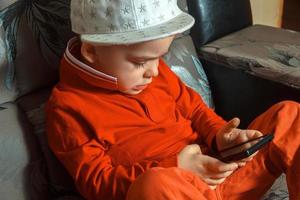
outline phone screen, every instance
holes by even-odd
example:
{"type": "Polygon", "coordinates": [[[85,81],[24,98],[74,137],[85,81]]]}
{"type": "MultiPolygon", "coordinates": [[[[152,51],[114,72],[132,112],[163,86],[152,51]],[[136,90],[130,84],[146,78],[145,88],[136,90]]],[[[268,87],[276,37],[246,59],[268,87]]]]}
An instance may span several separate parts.
{"type": "Polygon", "coordinates": [[[217,158],[222,161],[225,162],[229,162],[239,160],[246,158],[254,153],[260,149],[268,143],[274,138],[274,135],[272,134],[268,134],[263,136],[249,140],[245,142],[230,147],[218,152],[217,158]]]}

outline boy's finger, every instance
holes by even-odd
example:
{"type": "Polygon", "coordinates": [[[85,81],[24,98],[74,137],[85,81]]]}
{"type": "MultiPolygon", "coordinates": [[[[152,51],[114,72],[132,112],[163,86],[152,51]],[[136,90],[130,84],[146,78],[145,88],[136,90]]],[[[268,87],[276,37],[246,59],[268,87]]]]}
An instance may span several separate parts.
{"type": "Polygon", "coordinates": [[[192,145],[188,145],[188,151],[191,153],[202,153],[199,145],[197,144],[190,144],[192,145]]]}
{"type": "Polygon", "coordinates": [[[232,163],[225,163],[217,159],[210,157],[210,159],[213,159],[208,163],[208,167],[209,171],[216,173],[221,173],[229,171],[233,171],[237,169],[238,168],[238,164],[234,162],[232,163]]]}
{"type": "Polygon", "coordinates": [[[207,178],[202,179],[204,180],[204,183],[205,181],[208,185],[213,186],[215,186],[220,184],[224,182],[225,180],[225,178],[217,179],[207,178]]]}
{"type": "Polygon", "coordinates": [[[246,162],[238,162],[238,166],[241,167],[245,166],[246,164],[246,162]]]}
{"type": "Polygon", "coordinates": [[[229,176],[234,172],[232,171],[226,171],[228,172],[217,173],[213,173],[208,175],[213,179],[220,179],[225,178],[229,176]]]}
{"type": "Polygon", "coordinates": [[[254,130],[250,130],[246,131],[246,134],[249,139],[257,138],[263,135],[260,131],[254,130]]]}
{"type": "Polygon", "coordinates": [[[239,118],[234,118],[232,119],[223,127],[222,132],[225,133],[229,133],[229,134],[225,135],[225,137],[230,137],[230,135],[230,131],[231,133],[232,129],[237,128],[239,126],[240,122],[239,118]]]}
{"type": "Polygon", "coordinates": [[[217,172],[222,172],[233,171],[237,169],[238,168],[238,164],[236,163],[230,163],[226,164],[221,162],[222,164],[223,165],[219,165],[217,168],[217,172]]]}

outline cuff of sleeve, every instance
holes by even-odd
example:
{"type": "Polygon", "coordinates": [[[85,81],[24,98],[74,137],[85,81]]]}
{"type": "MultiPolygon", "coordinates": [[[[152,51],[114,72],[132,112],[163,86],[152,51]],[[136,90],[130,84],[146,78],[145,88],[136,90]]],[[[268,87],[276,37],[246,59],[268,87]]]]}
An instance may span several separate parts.
{"type": "Polygon", "coordinates": [[[215,138],[217,133],[226,123],[226,121],[222,121],[222,122],[214,126],[214,127],[213,131],[212,129],[206,141],[208,146],[210,147],[208,148],[212,148],[213,142],[213,141],[215,138]]]}
{"type": "Polygon", "coordinates": [[[158,166],[166,168],[171,167],[177,167],[177,155],[173,155],[175,156],[172,156],[163,160],[160,162],[159,162],[158,166]]]}

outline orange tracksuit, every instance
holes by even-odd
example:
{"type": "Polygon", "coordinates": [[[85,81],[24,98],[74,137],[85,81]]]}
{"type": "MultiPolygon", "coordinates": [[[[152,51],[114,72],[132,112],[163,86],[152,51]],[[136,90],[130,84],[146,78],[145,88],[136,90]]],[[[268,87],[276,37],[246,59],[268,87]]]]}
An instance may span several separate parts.
{"type": "Polygon", "coordinates": [[[170,70],[162,60],[159,63],[159,76],[154,78],[152,83],[141,93],[137,95],[125,95],[115,90],[116,86],[112,80],[96,73],[77,59],[80,55],[80,45],[78,41],[71,41],[61,62],[60,81],[54,89],[47,105],[47,126],[48,140],[50,147],[72,176],[80,193],[87,199],[125,199],[129,187],[128,199],[158,199],[218,199],[245,199],[261,195],[272,183],[277,176],[283,171],[287,172],[288,178],[295,181],[288,183],[293,195],[298,195],[296,191],[300,189],[299,183],[294,183],[300,177],[298,167],[300,161],[296,159],[296,153],[300,157],[298,149],[300,140],[299,123],[299,105],[295,103],[283,103],[277,105],[264,115],[255,121],[252,127],[267,132],[275,130],[275,137],[274,142],[258,154],[253,161],[237,171],[215,190],[210,190],[206,184],[192,174],[177,168],[177,155],[185,145],[193,143],[210,146],[215,134],[225,122],[203,103],[199,95],[184,85],[170,70]],[[297,173],[293,177],[288,174],[297,173]],[[292,146],[287,150],[286,145],[292,146]],[[269,120],[264,123],[265,118],[269,120]]]}

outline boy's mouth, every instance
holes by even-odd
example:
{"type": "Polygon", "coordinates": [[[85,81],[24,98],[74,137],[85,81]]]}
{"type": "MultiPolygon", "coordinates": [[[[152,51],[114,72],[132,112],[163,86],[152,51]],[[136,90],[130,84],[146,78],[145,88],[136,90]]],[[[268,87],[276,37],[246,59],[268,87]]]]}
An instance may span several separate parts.
{"type": "Polygon", "coordinates": [[[141,90],[144,90],[148,85],[149,84],[146,84],[142,85],[138,85],[133,88],[135,90],[139,90],[137,91],[141,90]]]}

